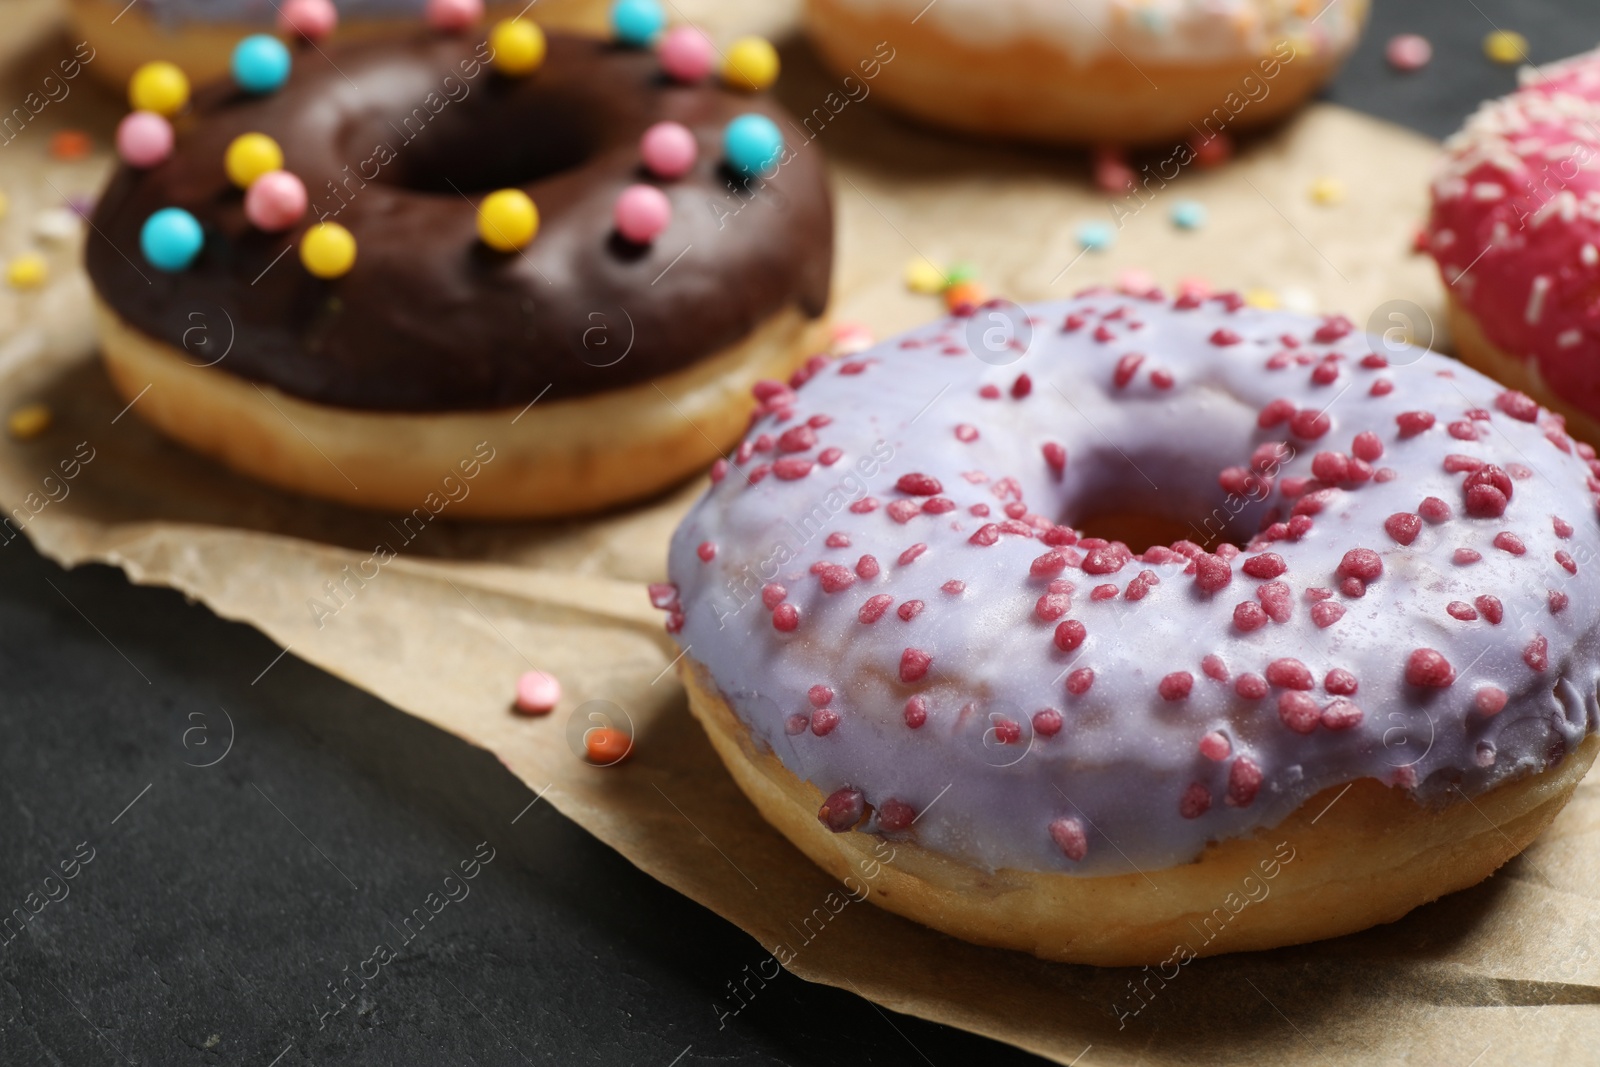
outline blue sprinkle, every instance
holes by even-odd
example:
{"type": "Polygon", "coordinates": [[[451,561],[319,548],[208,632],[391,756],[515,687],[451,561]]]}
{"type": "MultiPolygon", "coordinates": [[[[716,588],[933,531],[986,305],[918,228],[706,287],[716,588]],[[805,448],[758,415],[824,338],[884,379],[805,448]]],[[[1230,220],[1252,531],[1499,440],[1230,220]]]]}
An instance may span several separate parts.
{"type": "Polygon", "coordinates": [[[165,272],[182,271],[190,265],[201,250],[203,243],[203,232],[200,224],[192,214],[180,208],[170,207],[159,210],[148,217],[141,229],[140,246],[144,256],[151,265],[165,272]]]}
{"type": "Polygon", "coordinates": [[[1104,250],[1114,243],[1116,235],[1115,228],[1108,222],[1089,222],[1080,226],[1076,233],[1077,240],[1084,249],[1094,251],[1104,250]]]}
{"type": "Polygon", "coordinates": [[[1177,203],[1173,206],[1171,213],[1171,220],[1173,224],[1181,229],[1190,230],[1198,229],[1206,223],[1208,215],[1206,208],[1201,203],[1190,200],[1185,200],[1177,203]]]}
{"type": "Polygon", "coordinates": [[[611,10],[611,22],[614,33],[619,42],[630,47],[645,47],[651,44],[664,28],[666,19],[662,5],[656,0],[617,0],[611,10]]]}
{"type": "Polygon", "coordinates": [[[276,91],[287,81],[291,66],[291,56],[285,45],[275,37],[265,34],[257,34],[241,39],[231,55],[231,70],[236,83],[247,92],[260,94],[276,91]]]}
{"type": "Polygon", "coordinates": [[[729,166],[742,175],[758,175],[768,171],[777,163],[784,146],[782,135],[775,123],[763,115],[749,112],[732,120],[725,129],[723,140],[724,154],[729,166]]]}

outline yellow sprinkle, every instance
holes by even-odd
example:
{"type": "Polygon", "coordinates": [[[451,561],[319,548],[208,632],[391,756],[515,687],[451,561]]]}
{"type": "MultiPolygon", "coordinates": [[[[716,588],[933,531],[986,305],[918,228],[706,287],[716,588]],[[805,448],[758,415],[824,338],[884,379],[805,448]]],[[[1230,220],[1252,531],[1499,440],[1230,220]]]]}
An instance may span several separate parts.
{"type": "Polygon", "coordinates": [[[186,75],[174,64],[164,61],[153,61],[140,66],[131,77],[129,85],[129,101],[134,110],[145,110],[169,117],[182,110],[189,98],[190,86],[186,75]]]}
{"type": "Polygon", "coordinates": [[[1316,180],[1311,187],[1310,194],[1314,202],[1327,206],[1335,205],[1343,202],[1346,197],[1346,188],[1343,182],[1333,177],[1323,177],[1316,180]]]}
{"type": "Polygon", "coordinates": [[[1494,62],[1507,65],[1513,65],[1528,62],[1527,52],[1528,42],[1524,36],[1513,31],[1496,30],[1485,37],[1483,47],[1487,57],[1494,62]]]}
{"type": "Polygon", "coordinates": [[[1247,306],[1263,310],[1276,310],[1280,305],[1279,298],[1272,290],[1257,288],[1246,291],[1242,296],[1247,306]]]}
{"type": "Polygon", "coordinates": [[[246,190],[259,176],[282,168],[285,162],[282,150],[274,139],[262,133],[252,132],[239,135],[232,140],[225,152],[224,168],[233,184],[246,190]]]}
{"type": "Polygon", "coordinates": [[[7,421],[8,431],[13,438],[19,440],[29,440],[39,437],[48,430],[52,423],[53,417],[50,407],[42,403],[33,403],[20,408],[12,412],[7,421]]]}
{"type": "Polygon", "coordinates": [[[924,257],[915,257],[906,264],[904,275],[906,285],[911,291],[924,294],[935,294],[941,292],[947,285],[946,274],[938,267],[924,257]]]}
{"type": "Polygon", "coordinates": [[[724,81],[729,87],[751,91],[758,91],[770,87],[778,77],[780,64],[778,55],[774,47],[764,38],[751,36],[739,39],[729,47],[722,73],[724,81]]]}
{"type": "Polygon", "coordinates": [[[502,252],[516,252],[532,241],[539,227],[539,216],[535,203],[519,189],[503,189],[490,194],[480,203],[477,227],[480,238],[491,247],[502,252]]]}
{"type": "Polygon", "coordinates": [[[547,49],[547,41],[541,29],[533,22],[520,18],[513,18],[500,21],[491,31],[489,42],[492,49],[496,68],[505,74],[516,77],[528,76],[542,65],[547,49]]]}
{"type": "Polygon", "coordinates": [[[1303,34],[1294,34],[1286,38],[1286,42],[1290,45],[1296,56],[1313,56],[1318,52],[1317,42],[1311,36],[1303,34]]]}
{"type": "Polygon", "coordinates": [[[9,262],[6,275],[8,284],[18,289],[31,289],[43,285],[48,275],[47,265],[42,257],[36,254],[29,253],[16,257],[9,262]]]}
{"type": "Polygon", "coordinates": [[[310,273],[319,278],[332,279],[342,276],[352,268],[357,256],[356,241],[349,231],[339,224],[332,222],[320,222],[307,230],[300,243],[300,256],[303,264],[310,273]]]}

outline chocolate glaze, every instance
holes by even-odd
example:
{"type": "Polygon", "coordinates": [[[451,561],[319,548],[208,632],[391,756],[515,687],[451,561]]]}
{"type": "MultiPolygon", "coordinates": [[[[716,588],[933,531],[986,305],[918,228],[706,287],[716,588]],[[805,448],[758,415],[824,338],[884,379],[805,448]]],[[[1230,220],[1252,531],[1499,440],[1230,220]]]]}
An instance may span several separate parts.
{"type": "Polygon", "coordinates": [[[217,367],[316,403],[383,411],[479,410],[604,392],[679,370],[743,338],[765,319],[793,304],[815,317],[826,305],[832,254],[832,206],[819,151],[802,143],[768,180],[747,184],[732,177],[721,161],[721,132],[736,115],[756,110],[789,129],[787,116],[770,100],[709,85],[681,86],[664,80],[655,54],[552,33],[546,63],[531,77],[513,80],[492,70],[482,34],[451,37],[420,31],[296,54],[294,73],[281,92],[252,98],[225,82],[204,88],[178,122],[174,157],[149,171],[120,166],[96,208],[86,250],[87,270],[101,298],[137,330],[178,347],[199,323],[213,348],[195,352],[195,363],[209,362],[232,322],[232,347],[217,367]],[[284,234],[262,233],[244,218],[243,195],[223,173],[224,150],[235,136],[255,130],[275,137],[312,198],[307,219],[284,234]],[[540,232],[522,254],[495,253],[476,238],[476,202],[488,191],[514,185],[529,193],[540,211],[540,232]],[[188,271],[166,275],[139,254],[139,228],[151,213],[168,205],[190,210],[205,227],[206,246],[188,271]],[[672,224],[650,247],[633,246],[615,234],[610,216],[619,191],[638,180],[655,182],[673,202],[672,224]],[[647,126],[670,118],[694,130],[701,150],[691,174],[672,182],[652,180],[640,165],[638,141],[647,126]],[[298,263],[298,239],[319,216],[341,223],[355,235],[359,253],[351,273],[330,282],[314,278],[298,263]]]}

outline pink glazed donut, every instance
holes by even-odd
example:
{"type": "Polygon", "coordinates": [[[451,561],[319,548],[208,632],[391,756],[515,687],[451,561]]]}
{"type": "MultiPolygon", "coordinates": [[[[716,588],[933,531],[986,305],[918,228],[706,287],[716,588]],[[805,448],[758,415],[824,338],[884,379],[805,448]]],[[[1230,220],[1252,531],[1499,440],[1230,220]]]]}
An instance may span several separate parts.
{"type": "Polygon", "coordinates": [[[1436,260],[1448,290],[1451,329],[1462,358],[1567,416],[1573,433],[1584,440],[1600,441],[1600,51],[1542,68],[1522,71],[1522,87],[1510,96],[1485,104],[1447,144],[1432,185],[1433,208],[1423,241],[1436,260]]]}
{"type": "Polygon", "coordinates": [[[667,582],[650,591],[679,642],[690,703],[734,777],[768,820],[830,872],[889,909],[965,939],[1080,963],[1151,964],[1326,938],[1396,919],[1417,905],[1480,881],[1531,841],[1559,811],[1596,755],[1600,546],[1593,449],[1567,436],[1561,417],[1450,359],[1354,331],[1347,320],[1248,310],[1234,294],[1208,299],[1091,292],[1071,301],[1022,308],[994,301],[837,362],[814,360],[788,383],[762,382],[750,434],[674,534],[667,582]]]}

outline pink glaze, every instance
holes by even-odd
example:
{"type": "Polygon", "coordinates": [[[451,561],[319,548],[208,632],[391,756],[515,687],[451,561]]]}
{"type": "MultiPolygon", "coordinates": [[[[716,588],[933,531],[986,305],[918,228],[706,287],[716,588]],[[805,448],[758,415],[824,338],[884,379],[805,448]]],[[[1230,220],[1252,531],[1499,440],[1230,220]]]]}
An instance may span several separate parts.
{"type": "Polygon", "coordinates": [[[245,194],[244,206],[247,219],[257,228],[270,232],[285,230],[292,226],[306,214],[308,200],[307,191],[298,177],[286,171],[276,170],[262,175],[252,182],[245,194]]]}
{"type": "Polygon", "coordinates": [[[1424,239],[1454,297],[1471,313],[1494,346],[1526,362],[1553,393],[1592,416],[1600,417],[1600,134],[1600,53],[1589,53],[1537,70],[1524,71],[1520,90],[1505,98],[1484,104],[1449,141],[1432,183],[1433,207],[1424,239]]]}
{"type": "MultiPolygon", "coordinates": [[[[671,205],[666,195],[654,186],[643,184],[635,184],[624,189],[617,199],[614,209],[614,222],[618,232],[629,241],[639,244],[650,243],[664,231],[671,221],[671,205]]],[[[775,471],[781,479],[785,474],[775,466],[775,471]]]]}
{"type": "Polygon", "coordinates": [[[132,111],[119,122],[115,137],[116,146],[120,158],[131,166],[142,168],[152,167],[162,162],[170,156],[174,145],[174,132],[171,125],[165,117],[150,111],[132,111]]]}
{"type": "Polygon", "coordinates": [[[278,24],[281,32],[300,36],[310,41],[322,41],[330,35],[337,25],[338,15],[333,0],[286,0],[279,10],[278,24]]]}
{"type": "Polygon", "coordinates": [[[697,147],[693,133],[685,126],[677,122],[663,121],[650,126],[641,137],[640,146],[641,157],[647,169],[655,176],[667,180],[679,179],[690,170],[697,158],[697,147]]]}
{"type": "Polygon", "coordinates": [[[680,26],[666,33],[659,44],[658,53],[664,71],[674,80],[687,84],[703,81],[712,71],[715,61],[715,53],[713,45],[703,32],[693,26],[680,26]]]}
{"type": "Polygon", "coordinates": [[[815,358],[788,382],[758,382],[750,435],[674,535],[665,582],[650,595],[757,743],[836,802],[818,815],[832,830],[914,835],[922,845],[977,866],[1098,874],[1162,868],[1194,859],[1208,843],[1271,828],[1321,790],[1369,777],[1432,802],[1451,803],[1560,762],[1600,721],[1600,517],[1600,461],[1550,414],[1478,373],[1431,352],[1401,351],[1333,319],[1248,309],[1237,297],[1095,291],[1071,301],[948,317],[840,361],[815,358]],[[1142,549],[1088,535],[1072,522],[1118,508],[1162,516],[1188,529],[1187,538],[1142,549]],[[974,358],[972,346],[1025,314],[1034,332],[1013,361],[974,358]]]}

